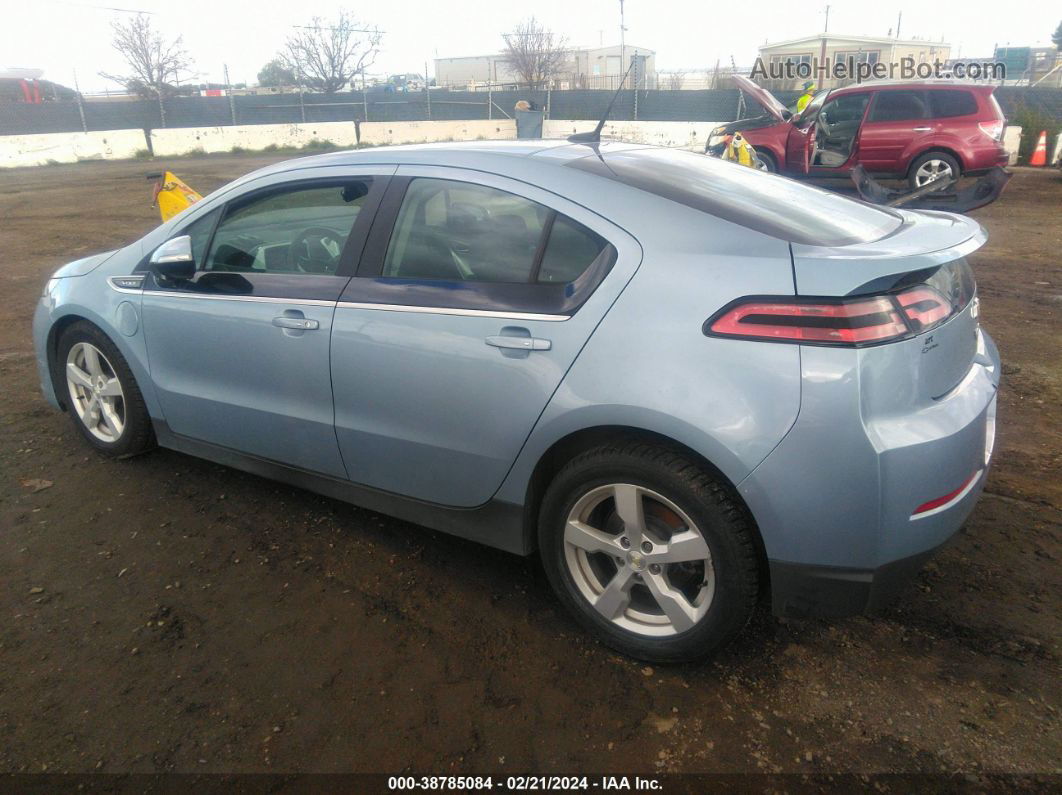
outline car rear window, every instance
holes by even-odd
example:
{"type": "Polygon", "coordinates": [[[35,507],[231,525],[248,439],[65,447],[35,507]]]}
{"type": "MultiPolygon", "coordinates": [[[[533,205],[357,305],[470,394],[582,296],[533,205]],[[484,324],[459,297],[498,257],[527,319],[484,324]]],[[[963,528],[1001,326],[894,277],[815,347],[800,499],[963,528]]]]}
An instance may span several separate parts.
{"type": "Polygon", "coordinates": [[[896,213],[786,178],[694,153],[667,149],[643,148],[593,154],[568,162],[568,166],[619,182],[782,240],[809,245],[836,246],[879,240],[902,224],[902,218],[896,213]]]}
{"type": "Polygon", "coordinates": [[[971,92],[962,90],[941,90],[928,91],[930,115],[935,118],[944,118],[971,115],[977,113],[978,108],[976,100],[971,92]]]}

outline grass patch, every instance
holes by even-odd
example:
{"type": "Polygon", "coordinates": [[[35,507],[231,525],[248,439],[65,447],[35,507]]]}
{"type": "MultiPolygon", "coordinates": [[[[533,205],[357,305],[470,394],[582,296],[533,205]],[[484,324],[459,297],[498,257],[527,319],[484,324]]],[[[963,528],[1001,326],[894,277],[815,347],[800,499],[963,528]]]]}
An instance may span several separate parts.
{"type": "Polygon", "coordinates": [[[139,160],[147,160],[152,159],[153,156],[150,150],[145,148],[141,148],[136,150],[133,155],[134,159],[139,160]]]}

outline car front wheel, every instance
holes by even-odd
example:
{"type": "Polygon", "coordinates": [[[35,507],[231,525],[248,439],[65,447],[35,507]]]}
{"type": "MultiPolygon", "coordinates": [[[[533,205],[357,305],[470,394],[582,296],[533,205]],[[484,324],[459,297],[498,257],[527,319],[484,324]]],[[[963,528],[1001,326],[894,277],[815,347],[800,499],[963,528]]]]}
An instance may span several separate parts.
{"type": "Polygon", "coordinates": [[[150,450],[155,443],[151,422],[141,394],[125,359],[107,336],[94,325],[80,320],[64,331],[59,341],[57,361],[61,370],[66,392],[65,398],[75,427],[90,444],[103,454],[118,458],[131,456],[150,450]]]}
{"type": "Polygon", "coordinates": [[[691,459],[672,449],[638,442],[599,447],[577,456],[556,476],[546,492],[540,513],[539,539],[544,568],[559,597],[581,623],[607,645],[639,659],[660,662],[677,662],[703,657],[724,644],[748,622],[758,596],[758,570],[754,531],[746,511],[727,489],[691,459]]]}

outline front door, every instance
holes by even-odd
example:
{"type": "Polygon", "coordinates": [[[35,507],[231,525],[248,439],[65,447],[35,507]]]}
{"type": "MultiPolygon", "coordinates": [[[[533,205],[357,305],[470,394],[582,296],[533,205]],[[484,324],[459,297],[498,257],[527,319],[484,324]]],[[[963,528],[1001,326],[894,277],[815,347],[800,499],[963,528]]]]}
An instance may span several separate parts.
{"type": "Polygon", "coordinates": [[[870,96],[867,91],[833,96],[823,104],[815,120],[816,143],[809,171],[813,175],[826,176],[850,169],[858,150],[858,136],[867,108],[870,96]]]}
{"type": "Polygon", "coordinates": [[[370,224],[374,199],[384,188],[384,176],[366,176],[297,180],[247,193],[195,220],[176,234],[190,234],[199,269],[191,282],[166,283],[149,275],[145,281],[143,316],[151,371],[166,424],[173,433],[309,470],[343,478],[345,473],[334,432],[329,350],[335,304],[355,268],[356,259],[370,224]]]}
{"type": "Polygon", "coordinates": [[[485,503],[498,489],[537,420],[586,340],[640,263],[640,247],[628,235],[582,207],[527,184],[492,175],[449,168],[401,166],[383,200],[357,277],[351,280],[336,309],[332,344],[332,373],[336,404],[336,435],[351,479],[360,484],[443,505],[469,507],[485,503]]]}

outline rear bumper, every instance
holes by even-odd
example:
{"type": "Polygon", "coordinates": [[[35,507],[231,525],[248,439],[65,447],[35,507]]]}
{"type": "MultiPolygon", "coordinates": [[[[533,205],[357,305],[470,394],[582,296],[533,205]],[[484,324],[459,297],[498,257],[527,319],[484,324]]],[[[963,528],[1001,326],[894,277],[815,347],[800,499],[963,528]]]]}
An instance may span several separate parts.
{"type": "Polygon", "coordinates": [[[760,529],[769,562],[773,612],[794,616],[840,616],[872,612],[886,604],[934,552],[958,532],[974,508],[983,488],[994,441],[999,358],[992,340],[982,332],[976,358],[965,378],[950,392],[915,411],[899,410],[897,403],[873,407],[867,392],[881,394],[883,384],[872,382],[878,376],[901,392],[900,349],[884,350],[846,369],[843,358],[819,349],[802,351],[805,377],[800,417],[786,438],[739,487],[760,529]],[[859,412],[846,407],[863,403],[859,412]]]}
{"type": "Polygon", "coordinates": [[[889,563],[873,570],[851,569],[771,561],[769,565],[772,612],[777,616],[834,618],[877,612],[892,601],[937,550],[933,549],[889,563]]]}

